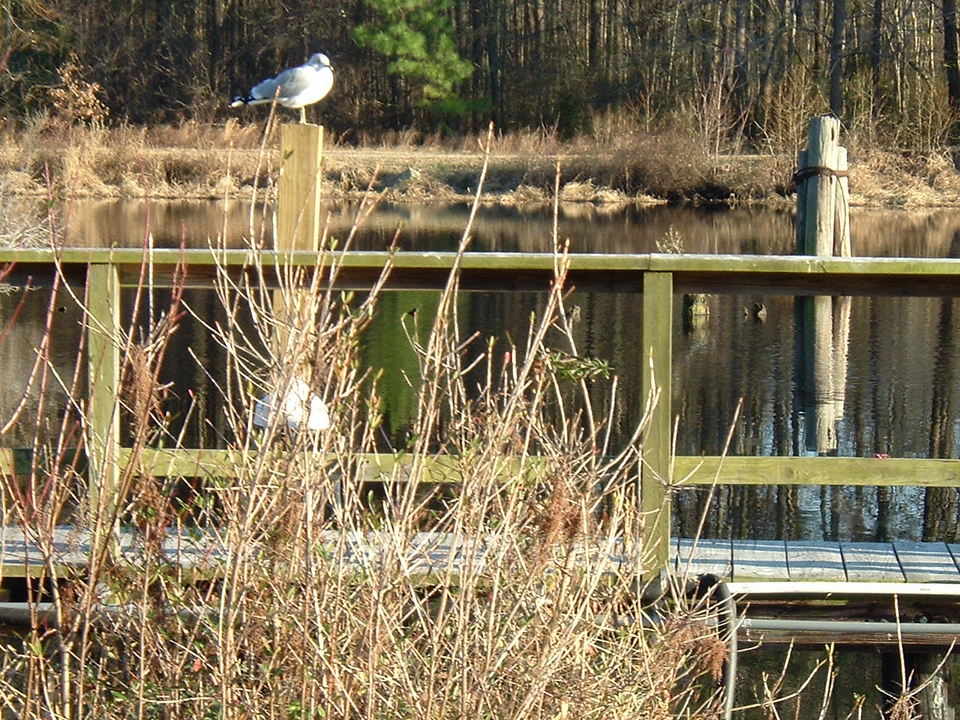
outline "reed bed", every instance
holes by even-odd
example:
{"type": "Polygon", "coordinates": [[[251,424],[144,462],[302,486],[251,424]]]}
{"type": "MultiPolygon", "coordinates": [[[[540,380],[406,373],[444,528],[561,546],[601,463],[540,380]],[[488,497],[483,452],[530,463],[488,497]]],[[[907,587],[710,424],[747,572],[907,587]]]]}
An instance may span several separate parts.
{"type": "MultiPolygon", "coordinates": [[[[504,132],[498,137],[483,202],[516,205],[550,204],[552,198],[554,166],[559,157],[564,163],[564,201],[614,205],[634,202],[755,203],[789,206],[796,148],[804,144],[801,133],[793,140],[745,153],[739,148],[716,148],[682,125],[647,126],[626,113],[597,114],[592,132],[562,140],[554,130],[504,132]]],[[[0,125],[0,181],[6,194],[65,197],[223,198],[249,195],[272,181],[268,168],[279,160],[271,151],[265,161],[259,150],[264,124],[231,119],[221,125],[186,121],[177,126],[73,125],[42,115],[24,126],[0,125]]],[[[372,181],[395,202],[471,202],[479,153],[476,136],[444,137],[408,131],[361,139],[359,144],[341,142],[330,132],[325,167],[325,194],[340,198],[361,198],[372,181]]],[[[945,149],[915,150],[881,147],[854,132],[843,141],[850,146],[852,202],[859,206],[934,207],[960,205],[955,159],[945,149]]]]}
{"type": "MultiPolygon", "coordinates": [[[[124,357],[119,411],[132,454],[115,497],[86,493],[87,474],[72,448],[99,444],[83,414],[85,385],[81,362],[72,378],[56,372],[41,343],[30,392],[58,385],[69,401],[54,434],[37,426],[33,472],[3,478],[5,531],[40,547],[43,575],[25,588],[33,627],[5,634],[0,647],[0,706],[4,717],[42,718],[711,718],[721,710],[716,688],[726,649],[701,606],[679,602],[654,623],[638,604],[643,551],[636,543],[642,523],[636,495],[643,425],[623,447],[612,447],[612,411],[595,405],[592,384],[618,384],[600,363],[579,356],[574,337],[575,314],[566,310],[564,248],[557,247],[555,280],[525,337],[507,345],[459,331],[457,271],[452,272],[434,318],[410,318],[404,329],[419,363],[410,391],[416,398],[415,420],[403,446],[385,450],[377,377],[360,362],[358,350],[391,268],[371,290],[354,294],[336,290],[337,259],[351,242],[323,237],[319,254],[331,263],[324,274],[279,267],[279,288],[266,288],[257,253],[242,278],[223,267],[216,282],[217,313],[201,312],[179,286],[164,294],[152,287],[148,263],[126,328],[115,339],[124,357]],[[164,362],[186,362],[169,356],[172,340],[187,317],[204,325],[229,360],[223,373],[209,368],[209,405],[219,408],[210,430],[239,459],[222,478],[155,477],[141,469],[145,448],[184,446],[166,411],[172,389],[162,381],[164,362]],[[274,410],[265,429],[254,426],[255,402],[268,393],[281,397],[299,379],[329,405],[333,426],[323,431],[291,430],[274,410]],[[359,457],[375,452],[394,462],[374,478],[359,457]],[[454,485],[438,482],[432,457],[444,453],[454,485]],[[67,566],[63,553],[84,547],[83,561],[67,566]],[[75,528],[65,543],[57,528],[67,517],[75,528]],[[125,552],[117,548],[120,536],[135,539],[125,552]],[[201,562],[186,547],[207,549],[201,562]]],[[[65,296],[83,305],[83,293],[59,280],[50,299],[48,335],[65,296]]],[[[11,422],[32,422],[23,412],[11,422]]]]}

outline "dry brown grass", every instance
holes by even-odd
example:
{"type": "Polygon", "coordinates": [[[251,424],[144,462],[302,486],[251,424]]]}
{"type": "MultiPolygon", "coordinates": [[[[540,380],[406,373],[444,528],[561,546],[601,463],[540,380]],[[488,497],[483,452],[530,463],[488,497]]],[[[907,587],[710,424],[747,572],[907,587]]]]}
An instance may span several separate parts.
{"type": "MultiPolygon", "coordinates": [[[[552,132],[512,132],[499,137],[491,154],[485,202],[517,204],[549,202],[557,159],[561,162],[564,200],[597,204],[656,201],[737,203],[784,202],[791,192],[790,178],[794,168],[794,151],[762,154],[717,154],[695,132],[676,129],[642,129],[622,115],[597,118],[595,134],[563,142],[552,132]]],[[[153,128],[72,126],[41,117],[25,128],[0,132],[0,173],[11,192],[44,194],[51,188],[58,196],[217,197],[251,193],[257,177],[259,185],[269,183],[278,159],[270,153],[263,164],[258,152],[264,125],[233,120],[217,126],[189,122],[153,128]]],[[[453,138],[425,137],[410,131],[384,136],[361,148],[337,144],[335,137],[328,138],[325,166],[326,193],[338,197],[360,197],[371,185],[397,201],[471,201],[474,193],[474,170],[481,159],[477,136],[453,138]]],[[[943,152],[909,153],[851,148],[852,201],[859,205],[922,206],[960,204],[960,179],[953,158],[943,152]]],[[[271,130],[266,148],[276,148],[275,132],[271,130]]]]}
{"type": "Polygon", "coordinates": [[[55,218],[48,212],[44,203],[36,200],[33,193],[23,193],[24,185],[29,186],[29,180],[22,175],[12,175],[6,183],[0,182],[0,245],[10,247],[28,247],[49,246],[57,243],[60,238],[59,230],[55,218]]]}
{"type": "Polygon", "coordinates": [[[861,205],[879,205],[901,207],[924,207],[955,206],[960,204],[960,178],[954,160],[948,154],[937,152],[923,154],[903,152],[868,150],[851,154],[850,165],[851,203],[861,205]]]}
{"type": "MultiPolygon", "coordinates": [[[[188,122],[178,127],[137,128],[124,126],[114,128],[73,126],[38,117],[29,127],[0,133],[0,174],[21,179],[15,184],[25,192],[45,192],[48,181],[57,195],[86,196],[223,197],[226,193],[250,192],[259,167],[257,149],[264,127],[231,120],[221,127],[188,122]]],[[[634,129],[631,133],[561,142],[551,133],[516,132],[500,137],[491,156],[486,199],[489,203],[546,202],[552,189],[557,158],[562,162],[566,198],[600,204],[646,201],[653,199],[724,201],[732,199],[756,200],[777,191],[777,180],[771,178],[771,168],[779,170],[779,164],[761,158],[717,160],[700,150],[698,143],[677,133],[642,134],[634,129]]],[[[374,180],[374,187],[401,201],[472,200],[474,172],[480,157],[477,138],[423,138],[410,132],[360,148],[338,146],[332,137],[328,143],[325,180],[328,194],[339,196],[360,196],[374,180]]],[[[273,132],[266,147],[276,147],[273,132]]]]}

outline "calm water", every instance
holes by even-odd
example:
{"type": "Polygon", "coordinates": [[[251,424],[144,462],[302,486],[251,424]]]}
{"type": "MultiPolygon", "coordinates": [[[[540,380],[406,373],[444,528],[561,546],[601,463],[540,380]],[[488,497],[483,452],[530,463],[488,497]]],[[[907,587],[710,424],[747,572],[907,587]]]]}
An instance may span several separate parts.
{"type": "MultiPolygon", "coordinates": [[[[713,296],[709,321],[694,329],[677,320],[674,341],[674,407],[679,416],[677,449],[680,454],[721,453],[730,434],[732,454],[796,454],[830,452],[850,456],[956,457],[960,435],[960,312],[956,301],[939,299],[852,298],[831,386],[811,381],[810,362],[799,355],[796,303],[791,297],[713,296]],[[751,312],[760,304],[766,312],[762,321],[751,312]]],[[[954,493],[931,495],[919,489],[803,489],[797,488],[722,488],[709,517],[707,535],[844,539],[957,539],[957,505],[954,493]]],[[[558,231],[575,252],[652,252],[663,239],[680,240],[686,252],[789,254],[794,224],[790,213],[756,209],[634,208],[611,210],[589,206],[562,207],[558,231]]],[[[249,207],[219,203],[73,202],[62,213],[68,244],[76,246],[140,246],[148,232],[158,247],[204,246],[222,236],[240,238],[250,225],[249,207]]],[[[576,337],[581,355],[606,359],[623,380],[614,416],[622,435],[637,422],[644,403],[639,390],[641,307],[635,295],[575,293],[570,300],[580,316],[576,337]]],[[[960,211],[913,213],[871,210],[853,213],[854,254],[879,256],[960,257],[960,211]]],[[[436,299],[430,293],[387,293],[369,330],[363,361],[382,370],[387,409],[385,442],[401,443],[411,418],[404,372],[416,369],[412,352],[397,341],[399,319],[415,308],[428,318],[436,299]]],[[[353,247],[370,251],[387,247],[400,229],[399,244],[405,250],[454,250],[468,215],[465,206],[382,207],[364,222],[353,247]]],[[[17,315],[3,339],[5,366],[16,382],[0,383],[0,419],[5,419],[20,402],[48,310],[43,294],[15,294],[0,294],[0,324],[17,315]]],[[[484,251],[550,251],[551,211],[485,207],[478,213],[473,249],[484,251]]],[[[476,330],[486,337],[524,336],[526,318],[544,302],[540,294],[470,293],[462,303],[460,317],[464,335],[476,330]]],[[[80,313],[67,297],[53,307],[52,369],[69,378],[80,339],[80,313]]],[[[843,653],[836,715],[843,717],[855,692],[873,697],[879,678],[875,654],[843,653]]],[[[187,321],[174,338],[171,356],[186,358],[190,348],[212,369],[226,364],[221,351],[196,324],[187,321]]],[[[216,377],[208,378],[184,360],[164,371],[179,399],[193,391],[201,397],[216,377]]],[[[676,531],[691,534],[701,511],[702,494],[688,490],[676,501],[676,531]]],[[[217,443],[217,408],[200,408],[187,432],[209,445],[217,443]]],[[[329,205],[329,233],[343,239],[354,221],[356,208],[348,204],[329,205]]],[[[187,300],[200,314],[217,315],[217,303],[211,292],[190,292],[187,300]]],[[[50,411],[43,414],[44,421],[55,427],[64,399],[49,378],[50,411]]],[[[744,666],[776,672],[781,659],[762,652],[744,666]]],[[[30,434],[16,429],[3,440],[5,445],[30,445],[30,434]]],[[[23,412],[36,415],[38,392],[30,391],[23,412]]],[[[256,233],[270,236],[261,216],[254,214],[256,233]]],[[[608,408],[611,399],[598,391],[597,405],[608,408]]],[[[170,411],[181,414],[186,403],[172,400],[170,411]]],[[[813,658],[800,654],[799,667],[812,667],[813,658]]],[[[806,674],[798,669],[791,674],[799,682],[806,674]]]]}
{"type": "MultiPolygon", "coordinates": [[[[790,254],[793,247],[793,221],[791,212],[760,209],[732,209],[653,207],[608,208],[589,204],[563,204],[557,226],[561,239],[570,239],[571,252],[642,253],[657,251],[657,243],[669,237],[679,238],[686,253],[720,253],[790,254]]],[[[142,246],[146,233],[152,234],[156,247],[204,246],[226,236],[236,246],[251,228],[249,204],[217,201],[73,200],[61,210],[61,221],[68,245],[89,247],[142,246]]],[[[960,212],[949,210],[917,212],[854,209],[851,221],[855,255],[929,257],[949,257],[960,240],[960,212]]],[[[400,228],[399,246],[408,250],[454,250],[470,213],[465,205],[398,206],[382,203],[362,224],[354,249],[379,250],[388,247],[400,228]]],[[[478,210],[473,251],[540,252],[551,251],[552,208],[522,209],[486,205],[478,210]]],[[[343,239],[357,218],[355,203],[332,203],[324,207],[321,215],[329,219],[329,233],[343,239]]],[[[252,224],[254,237],[272,237],[271,229],[259,211],[255,211],[252,224]]]]}
{"type": "MultiPolygon", "coordinates": [[[[836,388],[811,387],[803,360],[797,357],[798,334],[793,297],[714,296],[708,324],[693,330],[676,323],[674,406],[680,415],[678,449],[682,454],[720,453],[742,398],[742,414],[733,432],[732,454],[796,454],[820,451],[855,456],[873,455],[955,457],[958,440],[955,302],[936,299],[856,298],[850,301],[847,352],[836,388]],[[835,415],[836,439],[826,447],[818,440],[815,419],[826,407],[835,415]],[[766,311],[764,322],[754,320],[750,310],[761,303],[766,311]]],[[[711,532],[783,537],[915,538],[939,533],[957,509],[938,500],[936,513],[925,513],[928,527],[916,520],[925,493],[910,488],[887,491],[880,498],[874,490],[737,489],[718,505],[711,532]],[[764,520],[744,512],[759,501],[775,510],[764,520]]],[[[687,252],[785,254],[793,248],[793,214],[762,209],[667,208],[608,208],[585,204],[562,205],[557,230],[574,252],[653,252],[662,241],[680,242],[687,252]]],[[[215,202],[85,201],[70,203],[62,212],[68,245],[141,246],[148,231],[157,246],[203,245],[248,234],[251,222],[256,236],[270,237],[269,222],[247,205],[215,202]]],[[[638,385],[640,371],[634,351],[640,336],[640,306],[632,296],[600,294],[573,296],[580,313],[580,354],[606,359],[624,379],[619,420],[625,430],[635,422],[642,403],[638,385]]],[[[945,209],[926,212],[855,210],[851,220],[855,254],[867,256],[960,257],[960,212],[945,209]]],[[[470,210],[463,205],[382,206],[362,222],[353,247],[365,250],[385,249],[395,238],[405,250],[453,250],[456,246],[470,210]]],[[[472,250],[549,252],[553,220],[551,207],[528,210],[487,205],[478,211],[472,250]]],[[[523,333],[514,318],[525,318],[543,301],[538,296],[471,294],[463,306],[463,327],[490,336],[523,333]]],[[[367,349],[370,365],[385,368],[385,381],[391,388],[405,385],[401,372],[414,364],[403,348],[375,338],[367,349]]],[[[401,315],[430,301],[415,294],[399,293],[386,296],[370,337],[388,338],[401,315]]],[[[331,235],[344,239],[357,218],[356,204],[332,203],[323,210],[331,235]]],[[[684,532],[699,513],[698,493],[691,490],[678,502],[678,529],[684,532]]],[[[407,426],[406,403],[398,399],[388,409],[388,427],[397,442],[407,426]]]]}
{"type": "MultiPolygon", "coordinates": [[[[677,449],[680,454],[720,454],[732,427],[731,455],[834,453],[850,456],[956,457],[960,434],[957,331],[960,314],[955,301],[930,298],[854,298],[849,301],[848,339],[831,387],[811,382],[808,361],[799,357],[795,299],[783,296],[760,297],[711,296],[709,321],[695,329],[676,321],[674,353],[674,408],[679,417],[677,449]],[[750,311],[761,304],[766,314],[762,322],[750,311]]],[[[723,488],[707,530],[712,535],[858,539],[919,539],[925,536],[956,538],[956,502],[908,488],[878,492],[872,489],[723,488]],[[763,518],[750,510],[759,505],[771,508],[763,518]]],[[[631,208],[614,210],[577,205],[563,207],[558,230],[577,252],[651,252],[663,237],[680,238],[687,251],[730,253],[786,253],[792,245],[792,214],[761,209],[631,208]]],[[[69,245],[140,245],[148,227],[157,246],[206,245],[226,229],[229,237],[241,237],[249,223],[249,208],[210,202],[84,202],[73,202],[62,212],[69,245]]],[[[580,318],[577,341],[580,355],[606,359],[622,380],[615,419],[623,436],[637,423],[643,404],[639,386],[640,301],[631,295],[575,293],[570,300],[580,318]]],[[[960,256],[960,211],[914,213],[870,210],[853,214],[854,253],[863,255],[960,256]]],[[[364,350],[366,363],[384,371],[387,434],[392,443],[401,444],[410,420],[406,373],[415,370],[414,356],[396,330],[403,315],[417,308],[429,317],[434,302],[429,293],[396,292],[384,296],[364,350]]],[[[469,210],[461,206],[383,207],[365,220],[354,246],[358,249],[383,249],[398,234],[401,247],[411,250],[449,250],[456,246],[469,210]]],[[[477,217],[474,249],[494,251],[548,251],[553,217],[549,208],[526,210],[484,206],[477,217]]],[[[544,301],[538,294],[468,293],[460,308],[463,332],[495,337],[524,337],[527,319],[544,301]]],[[[0,296],[0,310],[5,320],[19,304],[18,321],[9,328],[5,344],[6,365],[26,379],[42,332],[47,301],[37,292],[21,303],[18,294],[0,296]]],[[[79,311],[66,298],[53,316],[55,368],[68,377],[79,340],[79,311]]],[[[188,319],[174,338],[173,356],[187,358],[189,348],[207,359],[208,367],[224,367],[219,349],[188,319]]],[[[166,371],[181,399],[191,391],[202,396],[209,380],[188,362],[178,362],[166,371]]],[[[693,489],[680,496],[675,517],[680,533],[692,532],[700,513],[701,495],[693,489]]],[[[344,238],[355,218],[356,206],[336,203],[327,209],[331,234],[344,238]]],[[[211,409],[194,417],[191,433],[206,444],[216,443],[217,414],[211,409]]],[[[218,303],[212,292],[194,291],[186,299],[201,315],[216,315],[218,303]]],[[[20,401],[23,387],[14,383],[0,385],[0,409],[6,416],[20,401]]],[[[30,444],[26,431],[12,431],[6,444],[30,444]]],[[[597,402],[604,408],[611,402],[598,389],[597,402]]],[[[173,414],[185,412],[173,399],[173,414]]]]}

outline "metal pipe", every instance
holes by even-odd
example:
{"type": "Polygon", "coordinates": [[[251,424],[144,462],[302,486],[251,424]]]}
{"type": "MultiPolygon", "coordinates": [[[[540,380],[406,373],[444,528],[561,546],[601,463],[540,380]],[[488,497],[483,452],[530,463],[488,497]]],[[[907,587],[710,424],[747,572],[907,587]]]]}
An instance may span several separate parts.
{"type": "Polygon", "coordinates": [[[790,632],[795,631],[807,631],[833,633],[886,633],[892,635],[902,634],[925,635],[960,635],[960,623],[903,623],[876,621],[845,621],[809,620],[751,619],[743,619],[740,624],[741,629],[765,630],[790,632]]]}
{"type": "MultiPolygon", "coordinates": [[[[24,602],[0,602],[0,624],[29,627],[36,621],[44,625],[55,626],[57,622],[54,602],[38,602],[31,604],[24,602]]],[[[91,607],[91,616],[95,619],[134,619],[139,617],[142,611],[140,607],[132,604],[112,605],[98,603],[91,607]]],[[[194,607],[180,609],[176,614],[183,620],[190,620],[205,616],[216,616],[216,608],[194,607]]]]}
{"type": "Polygon", "coordinates": [[[53,603],[47,602],[34,603],[33,608],[25,602],[1,602],[0,607],[0,624],[29,627],[33,623],[34,613],[38,622],[45,624],[54,624],[55,616],[53,603]]]}
{"type": "Polygon", "coordinates": [[[735,702],[736,680],[738,668],[738,615],[735,597],[731,594],[725,582],[721,581],[717,584],[715,592],[724,616],[723,624],[727,633],[727,657],[723,668],[724,690],[724,720],[731,720],[735,702]]]}

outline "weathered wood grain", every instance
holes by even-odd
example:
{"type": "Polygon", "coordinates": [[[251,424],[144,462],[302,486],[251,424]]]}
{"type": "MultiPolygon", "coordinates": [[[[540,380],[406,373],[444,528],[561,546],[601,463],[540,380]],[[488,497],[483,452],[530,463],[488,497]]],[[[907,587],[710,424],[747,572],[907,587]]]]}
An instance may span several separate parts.
{"type": "Polygon", "coordinates": [[[86,312],[84,321],[87,341],[88,383],[87,436],[85,440],[90,460],[90,468],[87,493],[88,511],[93,517],[102,512],[105,517],[109,517],[116,502],[116,493],[119,477],[120,419],[120,403],[119,399],[121,358],[120,303],[120,288],[116,267],[109,263],[91,265],[88,270],[86,312]]]}
{"type": "MultiPolygon", "coordinates": [[[[960,486],[960,460],[895,459],[816,457],[713,457],[679,456],[674,458],[674,482],[685,485],[706,484],[736,484],[757,485],[766,484],[902,486],[960,486]]],[[[138,454],[139,472],[160,476],[209,477],[235,475],[242,464],[255,462],[256,453],[221,449],[145,448],[138,454]]],[[[408,477],[407,467],[412,464],[412,455],[358,454],[353,458],[362,465],[365,478],[370,481],[401,481],[408,477]]],[[[437,455],[426,460],[427,482],[446,483],[463,483],[463,475],[456,457],[437,455]]],[[[32,452],[26,448],[0,449],[0,473],[28,472],[32,452]]],[[[527,457],[522,464],[519,457],[504,457],[501,464],[504,476],[539,472],[548,465],[543,457],[527,457]]],[[[131,460],[130,448],[121,448],[118,453],[121,469],[131,460]]]]}
{"type": "MultiPolygon", "coordinates": [[[[706,573],[731,582],[731,591],[780,595],[829,594],[834,586],[837,593],[955,596],[960,592],[960,576],[949,550],[943,543],[897,543],[896,552],[892,543],[840,543],[767,540],[743,541],[679,538],[671,544],[671,568],[680,578],[693,578],[706,573]],[[836,570],[841,557],[847,571],[843,575],[836,570]],[[824,566],[824,572],[810,572],[816,563],[824,566]]],[[[417,583],[455,582],[461,572],[484,574],[490,566],[521,561],[530,553],[499,533],[484,533],[479,535],[421,532],[410,538],[384,531],[367,532],[330,530],[322,535],[324,563],[329,570],[370,573],[390,562],[417,583]]],[[[42,575],[47,559],[64,573],[85,567],[90,549],[90,534],[69,526],[57,527],[46,542],[16,526],[0,526],[2,545],[2,576],[42,575]]],[[[551,559],[565,572],[575,569],[604,574],[619,581],[634,577],[642,560],[634,550],[627,552],[619,538],[585,538],[572,547],[556,547],[551,559]]],[[[163,546],[169,561],[206,576],[217,573],[229,556],[229,550],[218,532],[194,530],[168,533],[163,546]]],[[[134,562],[145,551],[138,532],[128,529],[119,532],[118,547],[122,557],[134,562]]],[[[243,552],[257,552],[252,543],[243,552]]]]}
{"type": "Polygon", "coordinates": [[[788,568],[785,542],[781,540],[735,540],[732,544],[732,580],[739,581],[763,579],[775,581],[788,579],[788,568]]]}
{"type": "MultiPolygon", "coordinates": [[[[640,292],[645,271],[673,273],[675,292],[802,294],[835,294],[889,296],[955,296],[960,278],[960,260],[933,258],[816,258],[797,256],[649,254],[636,255],[572,254],[569,281],[582,291],[609,292],[640,292]]],[[[388,262],[394,266],[389,286],[422,289],[441,289],[455,260],[455,253],[398,253],[352,251],[341,256],[320,258],[319,265],[328,266],[335,260],[340,265],[339,287],[365,289],[388,262]]],[[[544,290],[554,274],[554,257],[549,253],[468,253],[461,259],[463,289],[544,290]]],[[[181,263],[187,267],[187,285],[198,287],[211,284],[218,264],[233,270],[254,264],[255,256],[246,250],[156,249],[150,255],[155,287],[168,286],[181,263]]],[[[88,263],[110,263],[117,267],[123,285],[136,284],[145,253],[139,248],[113,249],[56,249],[65,276],[80,276],[88,263]]],[[[0,248],[0,264],[16,263],[7,282],[31,280],[35,283],[49,281],[58,271],[53,250],[0,248]]],[[[317,266],[317,254],[310,252],[279,253],[261,252],[255,258],[263,265],[265,281],[272,282],[275,268],[286,265],[317,266]]]]}
{"type": "Polygon", "coordinates": [[[791,540],[786,542],[786,550],[788,575],[791,581],[846,581],[846,576],[843,560],[838,543],[825,541],[801,541],[791,540]]]}
{"type": "Polygon", "coordinates": [[[643,545],[655,567],[665,567],[669,561],[669,552],[671,505],[667,485],[670,476],[671,438],[672,319],[673,297],[672,278],[669,273],[649,273],[644,276],[643,303],[643,347],[638,359],[642,376],[641,397],[650,409],[649,422],[643,438],[643,464],[641,474],[641,510],[643,514],[643,545]]]}
{"type": "Polygon", "coordinates": [[[678,483],[685,485],[735,484],[750,485],[838,485],[861,486],[936,486],[947,487],[960,486],[960,460],[952,459],[825,457],[809,456],[774,457],[712,456],[699,457],[682,456],[675,458],[674,473],[678,483]]]}
{"type": "Polygon", "coordinates": [[[861,581],[904,582],[905,578],[898,561],[892,545],[888,543],[864,543],[841,542],[840,547],[848,580],[852,582],[861,581]]]}
{"type": "MultiPolygon", "coordinates": [[[[803,205],[805,216],[804,222],[798,225],[797,252],[805,255],[832,256],[838,179],[834,173],[815,173],[806,178],[798,191],[806,195],[803,205]]],[[[831,116],[822,115],[811,118],[808,131],[808,144],[806,156],[806,167],[837,169],[837,151],[840,127],[839,119],[831,116]]],[[[801,172],[806,168],[800,167],[801,172]]]]}
{"type": "Polygon", "coordinates": [[[323,127],[312,124],[298,124],[284,123],[281,127],[281,169],[278,192],[276,249],[281,251],[302,250],[316,252],[320,230],[320,189],[322,170],[323,127]]]}
{"type": "Polygon", "coordinates": [[[712,574],[721,579],[730,579],[732,575],[733,563],[731,540],[725,539],[717,539],[703,538],[695,540],[688,538],[679,538],[676,545],[677,558],[674,566],[678,575],[682,578],[692,578],[704,574],[712,574]]]}
{"type": "Polygon", "coordinates": [[[896,542],[893,546],[905,578],[909,582],[960,582],[960,572],[946,544],[942,543],[896,542]]]}

